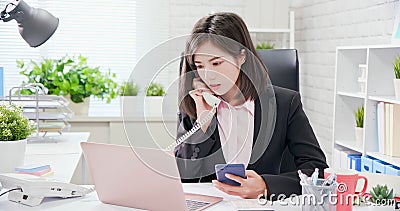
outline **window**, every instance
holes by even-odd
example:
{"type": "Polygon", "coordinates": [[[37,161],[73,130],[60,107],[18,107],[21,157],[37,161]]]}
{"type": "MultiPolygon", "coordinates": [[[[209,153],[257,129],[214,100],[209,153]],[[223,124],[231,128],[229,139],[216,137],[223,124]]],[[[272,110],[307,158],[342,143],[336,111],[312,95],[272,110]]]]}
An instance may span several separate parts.
{"type": "MultiPolygon", "coordinates": [[[[52,38],[38,48],[30,48],[19,35],[15,21],[0,24],[0,66],[4,67],[5,90],[20,84],[26,78],[20,75],[16,65],[16,59],[33,60],[39,60],[43,57],[52,58],[60,58],[65,55],[82,55],[88,58],[88,64],[92,66],[99,66],[101,70],[117,73],[117,79],[119,83],[128,78],[138,58],[154,45],[168,38],[168,30],[169,24],[168,17],[167,0],[160,0],[149,2],[145,0],[129,0],[121,1],[101,0],[91,1],[71,0],[67,1],[57,0],[24,0],[31,6],[45,9],[61,20],[59,26],[52,38]]],[[[91,98],[90,115],[119,115],[119,100],[114,100],[111,104],[104,106],[105,102],[91,98]]],[[[0,0],[0,5],[2,9],[9,1],[0,0]]]]}

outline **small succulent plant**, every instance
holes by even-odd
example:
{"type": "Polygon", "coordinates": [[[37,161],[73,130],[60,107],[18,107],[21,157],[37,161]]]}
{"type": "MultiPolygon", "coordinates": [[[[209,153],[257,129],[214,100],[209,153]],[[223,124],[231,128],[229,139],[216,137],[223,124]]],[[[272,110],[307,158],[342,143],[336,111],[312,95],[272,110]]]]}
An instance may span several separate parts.
{"type": "Polygon", "coordinates": [[[361,107],[360,107],[356,110],[355,114],[356,122],[356,126],[362,128],[363,128],[364,124],[364,106],[361,107]]]}
{"type": "Polygon", "coordinates": [[[382,185],[378,185],[374,187],[373,187],[371,191],[370,192],[371,196],[370,201],[377,204],[387,204],[388,202],[388,200],[393,199],[393,189],[388,189],[387,185],[381,186],[382,185]]]}
{"type": "Polygon", "coordinates": [[[393,67],[396,79],[400,79],[400,56],[397,56],[394,61],[393,63],[393,67]]]}

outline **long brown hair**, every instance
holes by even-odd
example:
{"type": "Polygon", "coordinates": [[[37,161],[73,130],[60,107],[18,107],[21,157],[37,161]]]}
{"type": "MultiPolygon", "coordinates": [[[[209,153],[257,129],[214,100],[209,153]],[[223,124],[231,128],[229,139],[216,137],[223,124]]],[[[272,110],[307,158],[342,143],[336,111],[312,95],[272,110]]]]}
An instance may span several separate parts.
{"type": "Polygon", "coordinates": [[[181,111],[189,115],[192,119],[196,119],[196,110],[195,103],[188,93],[193,90],[192,83],[194,78],[198,76],[194,62],[194,53],[200,46],[206,42],[211,42],[237,59],[244,48],[246,56],[246,59],[241,68],[236,84],[246,100],[253,100],[257,98],[259,92],[265,89],[267,81],[267,69],[261,61],[255,49],[246,26],[241,17],[233,13],[222,12],[206,16],[200,19],[195,25],[190,36],[187,41],[185,51],[184,60],[181,73],[179,96],[179,106],[181,111]]]}

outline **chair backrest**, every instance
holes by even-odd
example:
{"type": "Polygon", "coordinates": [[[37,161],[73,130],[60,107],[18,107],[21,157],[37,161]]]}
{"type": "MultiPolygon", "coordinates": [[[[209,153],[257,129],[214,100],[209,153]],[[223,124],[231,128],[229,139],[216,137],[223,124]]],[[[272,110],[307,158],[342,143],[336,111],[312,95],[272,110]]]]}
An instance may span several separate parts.
{"type": "MultiPolygon", "coordinates": [[[[270,50],[257,50],[258,54],[259,54],[262,61],[267,67],[269,71],[268,73],[272,84],[278,86],[286,88],[297,91],[299,91],[299,64],[297,50],[295,49],[274,49],[270,50]]],[[[282,173],[295,171],[297,169],[295,164],[293,155],[289,151],[287,147],[284,152],[281,164],[280,171],[282,173]]]]}
{"type": "Polygon", "coordinates": [[[299,91],[299,65],[297,51],[296,49],[274,49],[270,50],[256,50],[260,56],[262,61],[267,67],[269,71],[270,81],[271,79],[272,84],[278,86],[286,88],[297,91],[299,91]]]}

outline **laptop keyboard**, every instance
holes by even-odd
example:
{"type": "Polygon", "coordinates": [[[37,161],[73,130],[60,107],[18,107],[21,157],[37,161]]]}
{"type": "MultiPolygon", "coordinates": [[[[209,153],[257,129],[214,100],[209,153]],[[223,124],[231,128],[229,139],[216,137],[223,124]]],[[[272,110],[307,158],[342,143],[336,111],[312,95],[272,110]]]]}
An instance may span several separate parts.
{"type": "Polygon", "coordinates": [[[206,206],[210,204],[209,202],[198,201],[194,200],[188,200],[187,198],[186,203],[187,207],[189,211],[193,211],[201,208],[206,206]]]}

